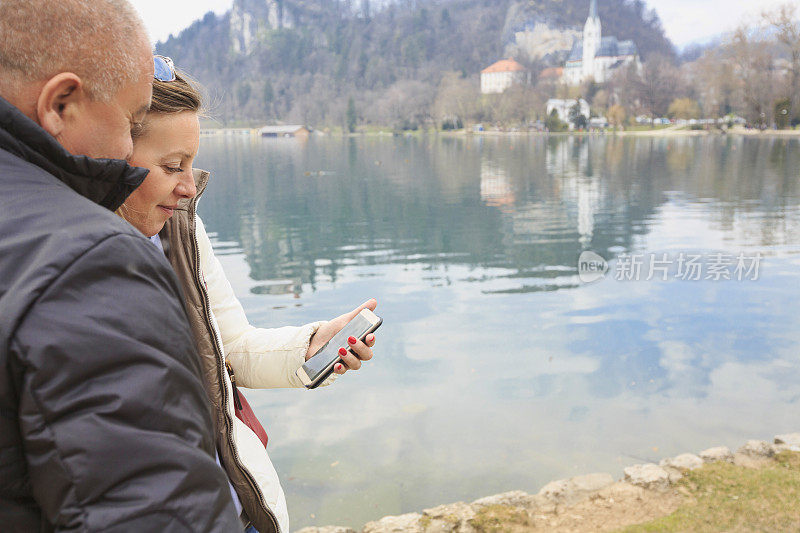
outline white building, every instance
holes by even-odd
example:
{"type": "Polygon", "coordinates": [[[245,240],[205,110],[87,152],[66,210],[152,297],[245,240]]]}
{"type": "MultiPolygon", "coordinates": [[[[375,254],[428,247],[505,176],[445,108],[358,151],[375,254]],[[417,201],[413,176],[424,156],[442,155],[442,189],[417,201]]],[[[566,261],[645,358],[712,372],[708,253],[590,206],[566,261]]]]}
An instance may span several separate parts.
{"type": "Polygon", "coordinates": [[[573,129],[575,125],[570,120],[571,111],[577,103],[579,106],[580,114],[585,117],[588,125],[590,118],[590,107],[587,101],[581,98],[580,100],[572,99],[549,99],[547,103],[546,113],[549,117],[554,109],[557,113],[558,117],[562,122],[569,124],[570,129],[573,129]]]}
{"type": "Polygon", "coordinates": [[[618,41],[616,37],[602,37],[602,28],[597,9],[597,0],[591,0],[589,16],[585,24],[582,39],[575,42],[565,65],[563,79],[569,85],[575,86],[592,79],[598,83],[605,83],[613,75],[614,71],[632,63],[640,67],[638,50],[633,40],[618,41]]]}
{"type": "Polygon", "coordinates": [[[514,84],[523,84],[528,81],[529,75],[524,66],[517,62],[512,58],[498,61],[485,69],[481,73],[481,94],[498,94],[503,92],[514,84]]]}

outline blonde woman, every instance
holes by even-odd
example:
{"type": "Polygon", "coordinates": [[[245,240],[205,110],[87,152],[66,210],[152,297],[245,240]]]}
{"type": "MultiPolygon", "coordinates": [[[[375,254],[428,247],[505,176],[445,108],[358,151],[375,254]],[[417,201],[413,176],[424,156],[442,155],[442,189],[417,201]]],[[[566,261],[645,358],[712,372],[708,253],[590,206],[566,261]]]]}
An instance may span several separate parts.
{"type": "MultiPolygon", "coordinates": [[[[201,360],[206,390],[212,403],[218,458],[230,481],[232,496],[248,531],[289,533],[289,525],[285,498],[276,472],[266,452],[266,437],[236,385],[253,388],[303,387],[294,372],[363,308],[375,309],[376,301],[371,299],[355,310],[330,321],[273,329],[259,329],[250,325],[214,253],[202,222],[196,215],[197,202],[209,178],[208,172],[193,169],[192,164],[199,147],[199,117],[203,100],[195,84],[175,71],[170,59],[156,55],[152,106],[141,127],[135,132],[132,165],[149,168],[150,173],[140,187],[129,196],[118,213],[164,251],[184,289],[185,305],[201,360]]],[[[375,336],[370,334],[364,342],[350,337],[350,349],[335,368],[336,375],[360,368],[361,362],[371,359],[375,336]]]]}

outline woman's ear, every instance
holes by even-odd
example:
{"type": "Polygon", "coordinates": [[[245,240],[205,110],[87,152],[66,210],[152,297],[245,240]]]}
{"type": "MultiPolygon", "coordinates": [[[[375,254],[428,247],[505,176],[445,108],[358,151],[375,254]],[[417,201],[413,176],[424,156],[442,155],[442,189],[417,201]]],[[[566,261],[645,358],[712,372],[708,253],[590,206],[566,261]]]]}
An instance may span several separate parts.
{"type": "Polygon", "coordinates": [[[36,104],[36,112],[40,126],[57,139],[62,135],[70,118],[74,118],[83,106],[88,97],[80,77],[70,72],[62,72],[49,79],[43,86],[36,104]]]}

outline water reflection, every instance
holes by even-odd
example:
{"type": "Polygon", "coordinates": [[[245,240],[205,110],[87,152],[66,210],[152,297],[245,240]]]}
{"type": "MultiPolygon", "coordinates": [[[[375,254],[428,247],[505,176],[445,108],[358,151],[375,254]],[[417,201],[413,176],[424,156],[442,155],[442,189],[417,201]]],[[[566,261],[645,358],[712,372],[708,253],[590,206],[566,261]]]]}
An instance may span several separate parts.
{"type": "Polygon", "coordinates": [[[800,257],[800,150],[795,140],[728,137],[689,138],[422,138],[394,139],[313,139],[303,146],[290,140],[204,139],[198,164],[215,172],[200,209],[226,270],[253,323],[269,327],[335,316],[366,295],[378,297],[384,318],[377,358],[362,371],[344,376],[335,386],[320,391],[252,391],[247,394],[270,433],[270,453],[283,478],[294,527],[335,523],[359,528],[366,520],[513,489],[534,491],[552,479],[594,471],[618,473],[627,464],[798,429],[800,321],[796,311],[800,257]],[[714,251],[761,253],[766,259],[758,282],[622,282],[609,277],[591,285],[580,284],[576,272],[577,256],[588,249],[610,259],[628,251],[714,251]]]}

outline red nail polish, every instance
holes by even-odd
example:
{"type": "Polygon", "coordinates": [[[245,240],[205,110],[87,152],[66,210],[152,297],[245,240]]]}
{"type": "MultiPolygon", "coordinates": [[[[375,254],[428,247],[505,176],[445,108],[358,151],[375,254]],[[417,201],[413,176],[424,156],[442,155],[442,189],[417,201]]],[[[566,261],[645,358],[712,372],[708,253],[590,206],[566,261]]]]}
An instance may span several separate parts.
{"type": "Polygon", "coordinates": [[[343,366],[342,364],[337,364],[336,366],[336,370],[338,371],[342,370],[343,366]]]}
{"type": "Polygon", "coordinates": [[[347,350],[343,347],[338,350],[340,351],[338,351],[341,356],[345,356],[347,354],[347,350]]]}
{"type": "Polygon", "coordinates": [[[351,336],[348,339],[348,343],[352,345],[356,344],[357,340],[355,337],[351,336]]]}

